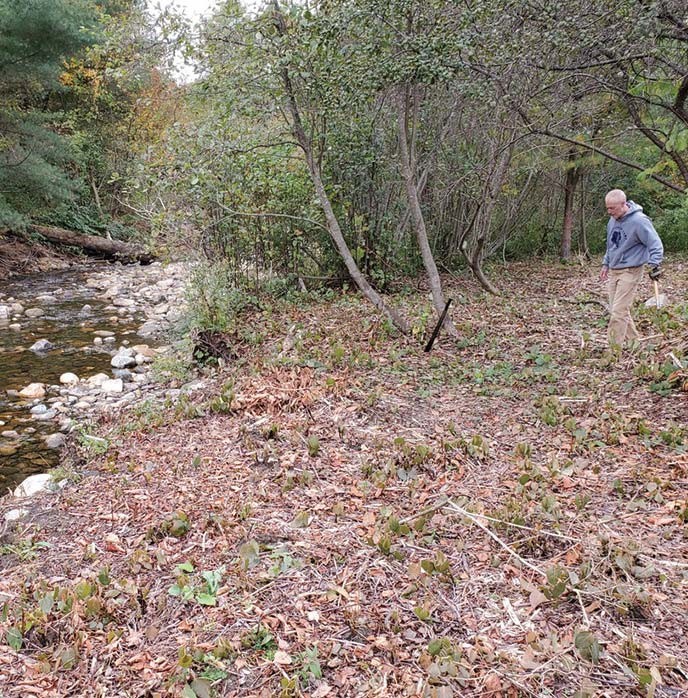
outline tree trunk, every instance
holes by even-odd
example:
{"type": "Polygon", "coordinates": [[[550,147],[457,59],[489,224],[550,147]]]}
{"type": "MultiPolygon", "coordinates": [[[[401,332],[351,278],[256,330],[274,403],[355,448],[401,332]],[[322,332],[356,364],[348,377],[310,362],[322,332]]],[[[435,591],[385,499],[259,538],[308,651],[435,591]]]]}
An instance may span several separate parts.
{"type": "MultiPolygon", "coordinates": [[[[50,242],[54,244],[78,248],[88,255],[105,259],[131,263],[136,262],[148,264],[155,260],[155,256],[147,252],[140,246],[115,240],[108,240],[99,236],[87,235],[60,228],[36,225],[29,225],[29,231],[38,234],[50,242]]],[[[15,231],[9,231],[16,235],[15,231]]]]}
{"type": "MultiPolygon", "coordinates": [[[[388,318],[392,324],[404,334],[408,334],[410,330],[408,323],[395,309],[388,306],[382,297],[370,285],[360,270],[349,249],[322,180],[319,161],[315,157],[311,142],[306,134],[288,68],[284,67],[281,72],[282,80],[287,99],[288,110],[291,116],[291,129],[305,156],[310,176],[314,186],[319,203],[325,215],[327,229],[352,279],[366,299],[388,318]]],[[[277,31],[283,36],[286,32],[285,20],[276,3],[274,3],[274,14],[277,31]]]]}
{"type": "MultiPolygon", "coordinates": [[[[444,310],[446,303],[442,290],[441,281],[429,243],[424,218],[420,204],[417,185],[414,178],[415,160],[413,153],[413,145],[409,150],[408,139],[408,92],[402,88],[404,92],[400,92],[397,105],[397,117],[401,172],[405,185],[410,212],[432,295],[433,305],[439,317],[444,310]]],[[[458,338],[458,333],[451,319],[447,313],[443,325],[450,335],[458,338]]]]}
{"type": "Polygon", "coordinates": [[[568,164],[564,187],[564,211],[563,224],[560,248],[560,255],[562,260],[567,261],[570,259],[572,238],[575,194],[580,174],[579,168],[576,164],[577,156],[574,149],[570,149],[568,155],[568,164]]]}

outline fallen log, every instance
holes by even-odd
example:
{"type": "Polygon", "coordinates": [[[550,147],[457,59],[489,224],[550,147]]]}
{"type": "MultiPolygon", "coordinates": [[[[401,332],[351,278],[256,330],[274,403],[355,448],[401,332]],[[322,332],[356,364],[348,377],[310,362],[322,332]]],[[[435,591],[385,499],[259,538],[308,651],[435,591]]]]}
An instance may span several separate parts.
{"type": "MultiPolygon", "coordinates": [[[[57,245],[78,248],[88,255],[106,259],[130,263],[137,262],[143,264],[149,264],[155,260],[155,256],[148,252],[141,246],[117,240],[110,240],[99,236],[89,235],[51,226],[31,225],[27,229],[32,233],[37,234],[51,243],[57,245]]],[[[15,235],[20,234],[12,231],[15,235]]]]}

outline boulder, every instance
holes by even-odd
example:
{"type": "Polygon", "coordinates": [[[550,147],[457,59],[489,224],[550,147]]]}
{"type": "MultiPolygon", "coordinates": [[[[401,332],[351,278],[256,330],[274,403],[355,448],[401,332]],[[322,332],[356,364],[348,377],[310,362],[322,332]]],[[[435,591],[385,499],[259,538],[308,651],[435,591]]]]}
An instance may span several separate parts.
{"type": "Polygon", "coordinates": [[[44,397],[46,393],[44,383],[32,383],[27,386],[18,392],[20,397],[28,398],[33,399],[37,398],[40,399],[44,397]]]}
{"type": "Polygon", "coordinates": [[[44,473],[30,476],[23,481],[14,491],[14,497],[29,497],[40,492],[52,491],[54,488],[52,477],[50,474],[44,473]]]}
{"type": "Polygon", "coordinates": [[[133,367],[137,365],[136,359],[133,357],[123,353],[119,353],[112,357],[111,362],[111,367],[118,369],[123,369],[133,367]]]}

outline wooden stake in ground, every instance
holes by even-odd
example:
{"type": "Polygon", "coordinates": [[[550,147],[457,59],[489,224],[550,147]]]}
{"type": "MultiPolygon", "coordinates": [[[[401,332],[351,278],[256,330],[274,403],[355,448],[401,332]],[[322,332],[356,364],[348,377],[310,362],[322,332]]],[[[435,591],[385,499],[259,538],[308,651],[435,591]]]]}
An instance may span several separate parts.
{"type": "Polygon", "coordinates": [[[445,320],[450,305],[452,301],[451,297],[446,303],[444,308],[436,325],[431,336],[424,349],[425,352],[430,352],[434,343],[445,320]]]}

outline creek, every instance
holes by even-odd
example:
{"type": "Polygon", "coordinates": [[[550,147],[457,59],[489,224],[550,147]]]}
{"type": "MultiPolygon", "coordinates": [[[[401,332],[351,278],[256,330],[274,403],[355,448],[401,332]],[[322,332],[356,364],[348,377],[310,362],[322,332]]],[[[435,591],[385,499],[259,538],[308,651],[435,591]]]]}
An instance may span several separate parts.
{"type": "MultiPolygon", "coordinates": [[[[63,399],[74,402],[77,398],[63,397],[65,390],[59,383],[61,374],[72,372],[82,379],[101,372],[113,378],[111,359],[116,347],[150,343],[150,339],[139,336],[138,331],[146,317],[146,308],[127,300],[125,308],[112,306],[113,300],[101,292],[109,284],[117,284],[120,291],[123,276],[130,280],[140,278],[152,284],[160,277],[160,271],[137,267],[133,271],[119,265],[89,264],[81,268],[0,280],[0,305],[10,306],[14,304],[18,311],[4,320],[0,315],[0,496],[31,474],[46,471],[59,465],[60,450],[46,446],[46,437],[66,429],[65,420],[54,419],[42,421],[29,411],[38,403],[45,403],[48,408],[61,408],[63,399]],[[31,383],[44,383],[48,393],[44,399],[34,400],[20,397],[17,392],[31,383]],[[30,349],[38,340],[47,340],[55,347],[48,351],[37,352],[30,349]],[[33,318],[25,311],[38,307],[44,314],[33,318]],[[101,279],[100,290],[92,281],[94,277],[101,279]]],[[[124,295],[132,288],[123,288],[124,295]]]]}

